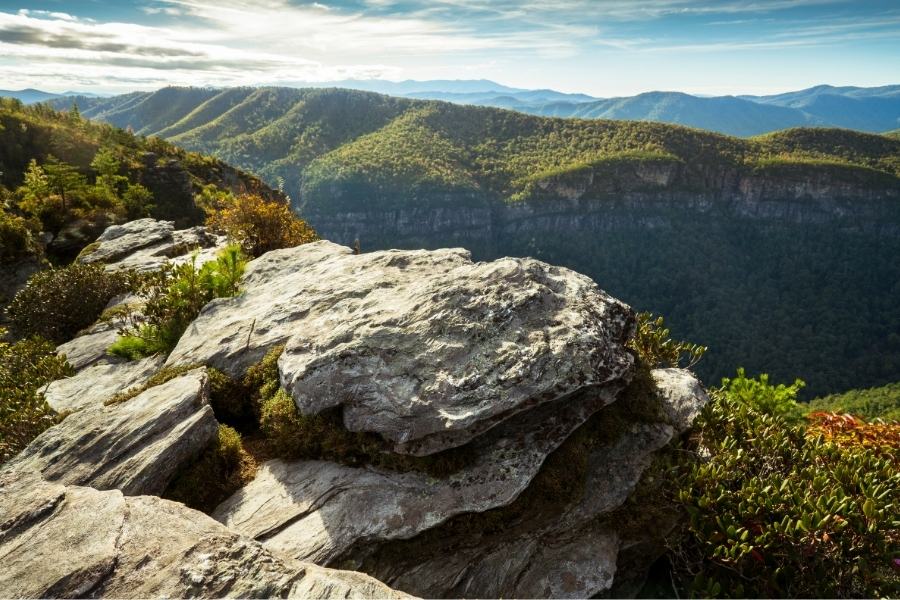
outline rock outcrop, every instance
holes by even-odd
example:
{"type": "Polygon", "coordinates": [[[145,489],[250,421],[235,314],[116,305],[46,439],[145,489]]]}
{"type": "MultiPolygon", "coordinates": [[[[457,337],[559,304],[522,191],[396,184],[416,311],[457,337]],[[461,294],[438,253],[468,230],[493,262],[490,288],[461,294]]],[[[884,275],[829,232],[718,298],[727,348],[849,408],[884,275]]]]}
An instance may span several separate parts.
{"type": "MultiPolygon", "coordinates": [[[[0,596],[228,596],[389,597],[397,593],[364,574],[329,570],[337,566],[367,573],[404,592],[427,597],[583,597],[634,593],[678,517],[656,491],[655,466],[708,400],[697,378],[682,369],[639,369],[627,344],[634,331],[634,313],[581,274],[527,258],[474,263],[466,250],[390,251],[361,254],[325,241],[268,253],[248,264],[239,296],[214,300],[201,311],[170,356],[127,362],[104,354],[117,327],[114,320],[98,323],[62,347],[78,373],[47,385],[45,396],[53,408],[70,414],[38,437],[0,472],[0,558],[8,567],[0,575],[0,596]],[[285,456],[264,462],[254,478],[206,516],[175,503],[138,494],[162,495],[180,467],[188,466],[215,438],[218,423],[210,406],[206,365],[238,379],[275,347],[282,347],[276,381],[303,419],[327,414],[353,449],[299,460],[285,456]],[[46,570],[34,567],[57,556],[67,557],[46,570]]],[[[143,220],[107,232],[89,257],[101,256],[110,268],[156,269],[167,261],[187,260],[199,244],[212,256],[220,242],[197,230],[174,231],[171,223],[143,220]]]]}
{"type": "Polygon", "coordinates": [[[394,598],[403,597],[372,578],[356,573],[326,569],[280,556],[233,532],[203,514],[173,502],[150,496],[125,497],[120,491],[105,491],[46,482],[36,472],[6,471],[0,476],[0,597],[111,597],[115,598],[210,597],[351,598],[394,598]]]}
{"type": "Polygon", "coordinates": [[[161,221],[150,218],[145,218],[107,228],[94,245],[86,249],[79,258],[80,263],[105,263],[108,269],[132,269],[138,271],[150,271],[159,269],[168,262],[182,262],[190,259],[193,252],[197,252],[198,265],[215,257],[215,252],[225,244],[225,238],[208,232],[203,226],[182,230],[175,230],[173,221],[161,221]]]}
{"type": "Polygon", "coordinates": [[[38,471],[48,480],[103,489],[118,489],[127,494],[162,494],[178,467],[197,455],[209,444],[217,429],[217,422],[208,403],[208,379],[203,369],[198,369],[147,390],[126,401],[106,406],[102,405],[77,411],[41,434],[8,464],[14,469],[38,471]]]}
{"type": "Polygon", "coordinates": [[[73,376],[51,382],[44,391],[44,396],[51,408],[58,412],[72,412],[91,407],[99,407],[118,394],[142,385],[161,369],[164,360],[163,356],[154,356],[130,362],[97,363],[78,372],[73,376]]]}
{"type": "Polygon", "coordinates": [[[623,348],[633,326],[633,316],[626,306],[603,293],[585,276],[529,259],[504,259],[488,263],[473,263],[465,250],[389,251],[354,256],[350,249],[324,241],[270,253],[248,264],[242,295],[209,303],[168,358],[168,365],[204,363],[238,376],[276,344],[287,344],[278,365],[283,386],[290,391],[300,411],[307,415],[342,406],[345,426],[352,431],[370,431],[395,443],[395,451],[423,455],[460,445],[515,414],[587,389],[626,384],[634,360],[623,348]]]}
{"type": "Polygon", "coordinates": [[[654,371],[642,391],[633,387],[614,403],[601,409],[570,439],[557,431],[562,464],[544,465],[543,471],[516,470],[514,450],[505,464],[490,454],[475,453],[495,467],[493,473],[471,465],[443,479],[371,468],[353,468],[322,461],[273,461],[263,466],[256,480],[218,507],[213,515],[231,528],[263,541],[264,546],[303,560],[360,569],[401,590],[425,597],[589,597],[611,590],[619,575],[638,570],[638,580],[654,558],[663,551],[662,538],[674,526],[678,514],[643,506],[624,506],[659,452],[676,436],[684,431],[706,401],[706,395],[689,372],[673,369],[654,371]],[[644,545],[643,556],[631,557],[621,565],[619,555],[638,545],[644,545]],[[652,510],[653,518],[641,520],[644,510],[652,510]]]}

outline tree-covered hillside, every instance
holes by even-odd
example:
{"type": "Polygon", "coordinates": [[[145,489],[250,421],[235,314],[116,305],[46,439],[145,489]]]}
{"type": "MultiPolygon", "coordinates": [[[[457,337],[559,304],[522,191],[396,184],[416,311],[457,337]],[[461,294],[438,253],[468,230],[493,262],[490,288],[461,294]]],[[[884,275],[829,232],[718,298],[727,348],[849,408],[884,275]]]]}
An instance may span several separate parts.
{"type": "Polygon", "coordinates": [[[900,383],[893,383],[881,387],[855,390],[815,399],[808,404],[808,411],[824,411],[846,413],[869,420],[879,418],[889,421],[900,422],[900,383]]]}
{"type": "Polygon", "coordinates": [[[530,255],[586,273],[613,294],[640,309],[666,314],[676,335],[711,347],[699,370],[707,380],[716,381],[740,366],[786,381],[799,376],[807,381],[806,397],[900,380],[900,344],[892,333],[900,330],[900,163],[900,140],[887,136],[832,129],[792,129],[745,140],[683,127],[646,122],[543,118],[505,110],[408,99],[340,89],[241,88],[224,90],[170,88],[109,99],[78,99],[83,114],[146,134],[160,133],[185,148],[207,152],[252,171],[291,194],[295,204],[323,236],[348,244],[358,237],[364,248],[466,246],[481,260],[504,255],[530,255]]]}
{"type": "Polygon", "coordinates": [[[148,216],[175,221],[181,227],[200,224],[206,216],[194,199],[209,184],[237,194],[250,193],[267,199],[284,201],[284,195],[266,186],[261,180],[209,156],[183,150],[161,139],[137,136],[107,124],[91,122],[74,110],[57,112],[44,105],[25,106],[17,99],[0,99],[0,306],[4,305],[32,274],[52,264],[63,264],[72,260],[109,225],[148,216]]]}
{"type": "MultiPolygon", "coordinates": [[[[393,193],[411,193],[426,183],[466,191],[473,188],[509,198],[527,189],[529,181],[550,173],[568,171],[612,158],[639,162],[649,157],[700,165],[723,164],[739,169],[765,169],[777,165],[801,163],[846,171],[851,178],[900,174],[900,143],[886,142],[882,137],[839,130],[794,130],[747,140],[658,123],[542,118],[499,109],[455,105],[443,102],[403,99],[366,92],[338,89],[250,88],[167,88],[151,93],[137,93],[110,98],[76,98],[83,115],[146,135],[160,135],[187,149],[212,153],[228,162],[253,170],[272,183],[282,177],[292,198],[315,202],[324,181],[334,176],[353,184],[365,184],[368,176],[377,187],[389,179],[393,193]]],[[[72,99],[56,101],[61,106],[72,99]]]]}

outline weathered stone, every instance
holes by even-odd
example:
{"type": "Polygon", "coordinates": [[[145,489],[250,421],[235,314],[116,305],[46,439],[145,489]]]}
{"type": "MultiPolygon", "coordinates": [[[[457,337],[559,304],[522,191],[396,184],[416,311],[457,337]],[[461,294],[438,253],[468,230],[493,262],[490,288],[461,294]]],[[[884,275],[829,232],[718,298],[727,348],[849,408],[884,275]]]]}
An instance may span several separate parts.
{"type": "Polygon", "coordinates": [[[193,253],[197,252],[197,265],[215,259],[216,252],[227,243],[225,237],[212,234],[203,227],[195,227],[183,230],[174,230],[174,222],[162,221],[148,218],[129,222],[125,224],[110,227],[97,239],[97,247],[79,257],[79,262],[90,263],[103,263],[111,270],[129,269],[141,272],[157,270],[169,262],[181,263],[191,260],[193,253]]]}
{"type": "Polygon", "coordinates": [[[121,225],[109,226],[97,240],[97,246],[92,250],[83,254],[78,261],[85,263],[111,263],[129,255],[140,249],[171,239],[174,228],[174,222],[147,218],[135,220],[121,225]]]}
{"type": "Polygon", "coordinates": [[[43,392],[44,396],[51,408],[58,412],[72,412],[91,407],[102,406],[105,401],[120,393],[143,384],[163,366],[165,356],[153,356],[138,361],[115,363],[101,363],[82,369],[73,376],[51,382],[43,392]]]}
{"type": "Polygon", "coordinates": [[[105,597],[128,598],[176,597],[398,598],[403,596],[365,575],[321,568],[270,553],[260,545],[234,533],[203,514],[173,502],[152,497],[128,497],[115,490],[105,491],[46,482],[33,472],[5,470],[0,476],[0,597],[105,597]]]}
{"type": "Polygon", "coordinates": [[[216,259],[217,254],[226,244],[226,238],[209,233],[202,227],[195,227],[191,229],[174,231],[171,237],[154,245],[139,249],[116,261],[107,264],[107,269],[129,269],[141,272],[145,272],[159,270],[167,264],[181,264],[193,261],[198,267],[205,263],[216,259]]]}
{"type": "Polygon", "coordinates": [[[255,480],[217,507],[213,516],[235,530],[265,542],[266,546],[297,558],[327,565],[340,564],[350,548],[361,543],[372,544],[394,539],[406,539],[437,525],[458,514],[484,511],[509,504],[528,486],[549,454],[563,443],[571,433],[601,407],[611,401],[620,387],[611,386],[600,390],[591,390],[576,397],[542,405],[528,412],[516,415],[473,442],[470,454],[476,459],[442,480],[417,472],[400,473],[383,469],[348,467],[325,461],[271,461],[262,466],[255,480]]]}
{"type": "Polygon", "coordinates": [[[664,397],[664,401],[659,404],[665,413],[666,421],[679,431],[683,431],[690,427],[694,420],[708,401],[708,397],[699,380],[688,371],[676,368],[652,369],[651,375],[656,385],[658,393],[664,397]]]}
{"type": "Polygon", "coordinates": [[[84,409],[69,416],[40,435],[9,463],[12,468],[39,471],[48,480],[103,489],[119,489],[126,494],[161,494],[179,466],[197,455],[210,441],[216,433],[217,423],[207,402],[208,380],[204,370],[197,369],[146,391],[123,403],[84,409]]]}
{"type": "Polygon", "coordinates": [[[486,532],[474,527],[465,527],[465,521],[449,522],[446,530],[438,527],[415,538],[378,548],[358,546],[356,563],[345,556],[345,564],[354,564],[400,590],[427,597],[590,597],[611,589],[621,569],[644,571],[657,555],[631,556],[629,564],[619,562],[619,556],[646,539],[662,535],[673,523],[653,522],[654,529],[628,525],[640,518],[618,513],[654,459],[654,454],[690,425],[682,416],[698,412],[709,399],[700,387],[687,383],[695,378],[685,371],[663,370],[653,372],[653,379],[659,383],[655,395],[660,421],[638,419],[622,426],[621,420],[632,412],[632,407],[613,404],[594,416],[601,430],[617,422],[622,429],[608,441],[590,451],[583,480],[583,492],[568,504],[561,499],[557,510],[549,513],[530,511],[527,505],[499,530],[486,532]]]}
{"type": "Polygon", "coordinates": [[[57,353],[64,356],[76,371],[98,364],[109,364],[120,363],[124,360],[107,352],[108,348],[119,338],[120,320],[116,319],[112,321],[99,321],[80,333],[77,337],[57,347],[57,353]]]}
{"type": "Polygon", "coordinates": [[[425,455],[464,443],[520,411],[593,387],[611,384],[629,377],[634,359],[623,347],[634,326],[631,309],[601,292],[589,278],[530,259],[509,259],[473,264],[466,250],[389,251],[355,256],[351,250],[325,241],[268,253],[248,265],[242,295],[208,303],[169,357],[168,364],[206,363],[238,376],[276,344],[287,343],[279,364],[282,384],[291,392],[301,412],[310,414],[342,405],[345,424],[350,431],[373,431],[396,443],[398,452],[425,455]]]}

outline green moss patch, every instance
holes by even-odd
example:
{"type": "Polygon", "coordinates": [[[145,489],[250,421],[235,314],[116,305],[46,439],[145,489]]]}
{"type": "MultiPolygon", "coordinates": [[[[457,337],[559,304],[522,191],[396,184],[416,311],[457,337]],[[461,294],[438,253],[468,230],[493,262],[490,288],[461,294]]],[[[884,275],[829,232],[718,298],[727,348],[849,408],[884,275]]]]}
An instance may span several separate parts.
{"type": "Polygon", "coordinates": [[[171,380],[181,376],[190,371],[202,367],[202,365],[194,364],[188,365],[165,367],[151,377],[143,384],[119,393],[105,401],[104,405],[108,406],[122,403],[128,401],[149,389],[166,383],[171,380]]]}
{"type": "Polygon", "coordinates": [[[258,464],[255,458],[245,450],[241,435],[235,430],[227,425],[219,425],[217,436],[195,460],[180,469],[162,496],[183,503],[192,508],[209,513],[220,503],[255,477],[258,464]]]}

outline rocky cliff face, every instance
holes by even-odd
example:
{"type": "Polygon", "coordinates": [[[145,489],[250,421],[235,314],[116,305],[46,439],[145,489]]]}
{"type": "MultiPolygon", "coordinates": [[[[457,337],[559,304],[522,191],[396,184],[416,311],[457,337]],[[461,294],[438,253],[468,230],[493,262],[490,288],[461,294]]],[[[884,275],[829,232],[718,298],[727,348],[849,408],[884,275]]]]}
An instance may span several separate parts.
{"type": "MultiPolygon", "coordinates": [[[[626,345],[635,328],[633,311],[581,274],[531,259],[508,259],[475,264],[466,250],[388,251],[357,255],[347,248],[325,241],[268,253],[248,264],[241,295],[208,303],[170,356],[125,363],[104,355],[101,324],[59,348],[79,357],[75,376],[51,384],[45,394],[53,406],[71,413],[0,469],[0,596],[195,596],[393,597],[400,594],[368,576],[373,575],[399,591],[427,597],[584,597],[635,593],[678,516],[659,492],[656,468],[708,399],[699,381],[687,370],[639,368],[626,345]],[[178,469],[187,465],[211,442],[221,419],[209,404],[209,367],[238,378],[274,348],[283,346],[276,385],[296,407],[300,420],[329,413],[368,460],[342,460],[342,455],[269,457],[252,480],[213,510],[211,516],[159,498],[178,469]]],[[[174,231],[170,223],[141,220],[106,232],[90,257],[113,268],[158,268],[163,261],[182,261],[191,247],[175,240],[207,240],[202,230],[174,231]]]]}
{"type": "Polygon", "coordinates": [[[767,223],[800,225],[834,223],[851,230],[900,237],[900,184],[886,176],[863,181],[859,175],[813,168],[747,171],[725,168],[689,168],[675,161],[634,163],[614,168],[588,168],[535,182],[523,199],[511,202],[488,194],[477,196],[462,192],[454,205],[453,194],[420,192],[418,199],[400,205],[380,200],[335,203],[337,207],[358,206],[355,210],[316,205],[300,207],[303,214],[324,238],[347,244],[358,238],[367,248],[381,248],[390,240],[405,247],[432,247],[453,242],[466,245],[485,257],[500,253],[510,239],[526,236],[576,235],[583,232],[614,231],[636,226],[668,228],[673,220],[690,219],[713,223],[722,219],[745,219],[758,226],[767,223]],[[365,209],[369,206],[389,206],[385,209],[365,209]]]}

